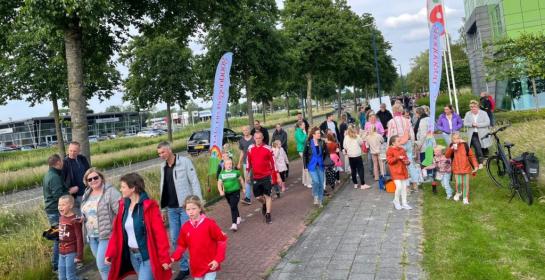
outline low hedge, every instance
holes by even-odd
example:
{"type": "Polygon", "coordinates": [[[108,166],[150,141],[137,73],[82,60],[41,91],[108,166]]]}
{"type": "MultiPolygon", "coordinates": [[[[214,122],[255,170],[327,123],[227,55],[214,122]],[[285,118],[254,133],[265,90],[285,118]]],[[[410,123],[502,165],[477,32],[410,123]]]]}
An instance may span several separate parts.
{"type": "Polygon", "coordinates": [[[498,112],[494,114],[497,124],[516,123],[520,123],[537,120],[541,120],[545,119],[545,108],[538,111],[534,110],[518,111],[512,111],[498,112]]]}

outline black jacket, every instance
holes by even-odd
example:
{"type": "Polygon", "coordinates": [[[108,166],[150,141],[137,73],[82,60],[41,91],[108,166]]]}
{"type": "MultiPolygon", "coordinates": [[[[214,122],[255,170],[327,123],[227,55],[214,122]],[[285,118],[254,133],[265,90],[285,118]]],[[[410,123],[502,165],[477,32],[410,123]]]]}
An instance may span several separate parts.
{"type": "Polygon", "coordinates": [[[393,118],[392,114],[387,110],[386,110],[383,112],[379,110],[380,111],[376,112],[376,115],[379,119],[382,125],[385,130],[387,129],[387,125],[389,121],[393,118]]]}
{"type": "MultiPolygon", "coordinates": [[[[312,149],[311,145],[313,145],[313,141],[312,137],[306,141],[303,153],[303,158],[304,168],[307,169],[308,167],[308,163],[309,163],[312,156],[312,149]]],[[[322,152],[322,160],[325,160],[326,156],[330,156],[325,142],[321,138],[319,141],[319,145],[321,146],[322,152]]]]}
{"type": "MultiPolygon", "coordinates": [[[[321,124],[319,128],[323,135],[326,135],[327,133],[328,128],[327,124],[327,120],[321,124]]],[[[340,141],[340,132],[338,128],[337,122],[333,121],[335,128],[335,133],[338,141],[340,141]]],[[[310,136],[308,137],[313,137],[311,136],[310,136]]]]}
{"type": "Polygon", "coordinates": [[[286,153],[287,153],[288,143],[287,145],[288,138],[287,133],[285,130],[281,129],[279,133],[276,129],[275,129],[272,136],[272,140],[271,144],[276,140],[280,140],[282,148],[283,148],[286,153]]]}
{"type": "Polygon", "coordinates": [[[86,157],[82,155],[78,155],[75,160],[65,157],[64,161],[63,172],[64,181],[67,188],[71,188],[73,186],[78,186],[79,188],[76,194],[78,196],[83,196],[86,187],[83,181],[83,175],[90,167],[86,157]],[[79,172],[81,176],[76,176],[79,172]]]}

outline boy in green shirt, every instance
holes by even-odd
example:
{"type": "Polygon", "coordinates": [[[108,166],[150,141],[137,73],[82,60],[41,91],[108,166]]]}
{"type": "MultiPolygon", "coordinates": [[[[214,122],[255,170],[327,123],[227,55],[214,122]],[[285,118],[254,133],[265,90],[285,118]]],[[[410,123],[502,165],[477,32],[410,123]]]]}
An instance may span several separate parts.
{"type": "Polygon", "coordinates": [[[241,223],[241,219],[238,208],[238,203],[240,199],[240,190],[244,182],[239,170],[233,170],[233,164],[232,159],[228,158],[224,160],[224,164],[223,169],[220,173],[218,177],[218,190],[221,196],[225,196],[226,199],[230,207],[232,219],[232,225],[230,229],[233,231],[237,231],[237,225],[241,223]]]}

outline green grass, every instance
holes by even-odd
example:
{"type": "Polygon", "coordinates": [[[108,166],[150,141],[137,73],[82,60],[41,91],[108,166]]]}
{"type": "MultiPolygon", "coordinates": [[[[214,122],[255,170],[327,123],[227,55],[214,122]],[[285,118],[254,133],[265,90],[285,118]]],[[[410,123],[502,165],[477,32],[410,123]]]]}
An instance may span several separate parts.
{"type": "MultiPolygon", "coordinates": [[[[487,175],[485,170],[481,170],[477,176],[470,179],[470,205],[464,205],[460,202],[446,201],[442,190],[438,196],[431,193],[429,184],[424,186],[424,209],[423,220],[425,236],[424,247],[424,265],[430,279],[545,279],[545,221],[543,213],[545,213],[545,203],[539,201],[545,192],[543,172],[538,183],[533,182],[534,205],[528,206],[517,196],[509,204],[510,191],[505,188],[497,188],[487,175]]],[[[535,145],[545,139],[545,119],[531,122],[520,123],[500,134],[502,141],[507,140],[515,143],[514,156],[525,150],[536,151],[541,163],[545,162],[545,150],[535,145]]],[[[451,182],[453,188],[455,182],[451,182]]]]}

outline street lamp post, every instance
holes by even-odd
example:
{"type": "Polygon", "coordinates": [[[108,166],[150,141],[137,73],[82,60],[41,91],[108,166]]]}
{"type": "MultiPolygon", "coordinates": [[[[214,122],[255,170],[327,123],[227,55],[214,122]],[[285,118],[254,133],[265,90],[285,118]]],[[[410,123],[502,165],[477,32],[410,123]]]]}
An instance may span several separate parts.
{"type": "Polygon", "coordinates": [[[378,59],[376,41],[375,37],[375,32],[374,28],[371,30],[372,34],[372,44],[374,52],[375,72],[376,72],[377,84],[377,91],[379,99],[379,103],[382,103],[381,99],[381,95],[380,76],[378,64],[378,59]]]}

